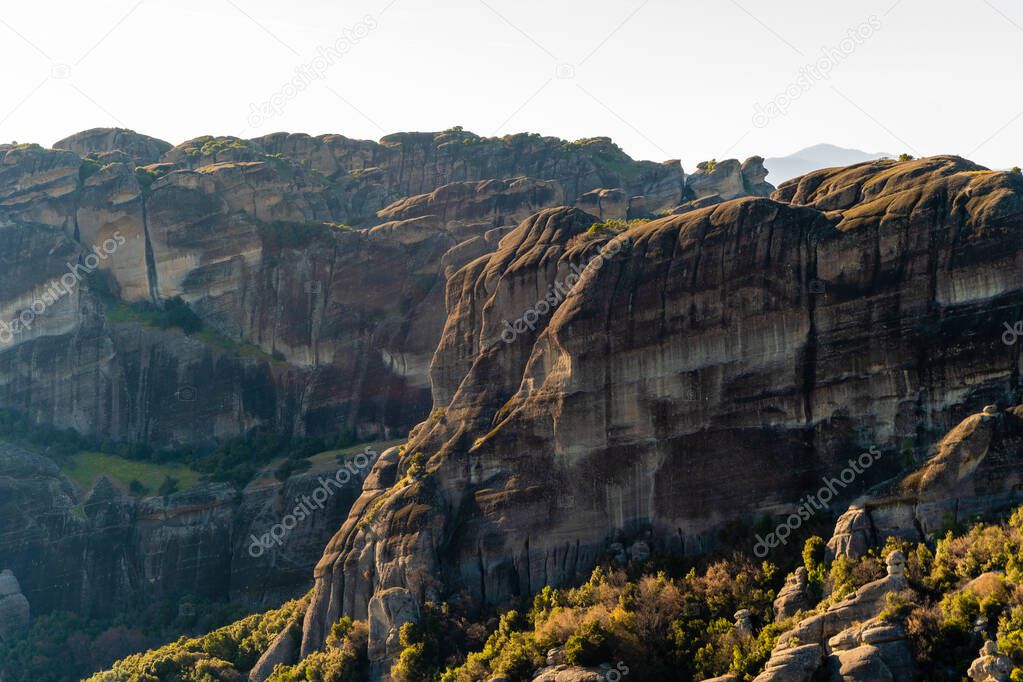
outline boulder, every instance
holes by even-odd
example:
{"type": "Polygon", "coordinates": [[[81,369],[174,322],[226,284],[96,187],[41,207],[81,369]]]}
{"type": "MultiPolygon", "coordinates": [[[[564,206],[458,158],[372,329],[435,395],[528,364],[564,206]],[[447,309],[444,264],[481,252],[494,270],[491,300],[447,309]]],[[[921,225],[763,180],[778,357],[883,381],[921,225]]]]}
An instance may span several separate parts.
{"type": "Polygon", "coordinates": [[[832,536],[826,545],[830,556],[835,557],[841,556],[853,560],[857,560],[866,554],[867,550],[873,545],[873,533],[870,516],[862,507],[853,506],[841,515],[837,521],[832,536]]]}
{"type": "Polygon", "coordinates": [[[369,603],[369,630],[368,653],[371,661],[380,661],[395,657],[401,650],[399,639],[401,626],[407,623],[413,623],[418,620],[419,604],[407,589],[396,587],[378,592],[369,603]]]}
{"type": "Polygon", "coordinates": [[[579,209],[595,215],[603,221],[613,219],[624,220],[629,217],[630,200],[625,191],[619,188],[613,189],[603,189],[593,190],[579,197],[575,204],[579,209]]]}
{"type": "Polygon", "coordinates": [[[775,621],[785,620],[801,611],[808,610],[813,607],[812,599],[807,586],[807,570],[803,567],[799,567],[787,577],[785,582],[773,604],[775,621]]]}
{"type": "Polygon", "coordinates": [[[742,176],[744,189],[747,195],[766,197],[771,195],[775,189],[774,186],[767,182],[768,171],[765,167],[763,157],[757,156],[747,158],[742,164],[740,171],[742,176]]]}
{"type": "Polygon", "coordinates": [[[860,624],[854,625],[831,638],[828,642],[829,657],[826,663],[827,678],[835,682],[871,682],[876,681],[911,682],[917,678],[912,649],[905,629],[901,623],[887,622],[874,618],[860,624]]]}
{"type": "Polygon", "coordinates": [[[778,650],[773,653],[763,672],[756,677],[754,682],[810,682],[822,663],[822,650],[820,644],[807,644],[778,650]]]}
{"type": "Polygon", "coordinates": [[[996,643],[989,640],[984,643],[979,653],[979,657],[973,661],[968,671],[968,677],[973,682],[1007,682],[1014,667],[1010,658],[998,652],[996,643]]]}
{"type": "MultiPolygon", "coordinates": [[[[861,587],[842,601],[832,605],[825,612],[812,615],[802,620],[791,629],[779,636],[776,646],[767,665],[767,670],[775,669],[775,657],[782,661],[788,661],[788,653],[794,646],[812,644],[819,655],[818,668],[823,661],[824,655],[833,650],[852,650],[861,644],[885,646],[901,637],[900,631],[874,620],[884,608],[886,596],[890,593],[906,591],[908,587],[905,571],[905,556],[899,551],[892,551],[886,559],[888,575],[861,587]],[[871,622],[870,628],[861,627],[860,623],[871,622]]],[[[849,661],[860,660],[865,652],[861,651],[849,661]]],[[[895,659],[902,661],[901,654],[897,651],[892,654],[895,659]]]]}

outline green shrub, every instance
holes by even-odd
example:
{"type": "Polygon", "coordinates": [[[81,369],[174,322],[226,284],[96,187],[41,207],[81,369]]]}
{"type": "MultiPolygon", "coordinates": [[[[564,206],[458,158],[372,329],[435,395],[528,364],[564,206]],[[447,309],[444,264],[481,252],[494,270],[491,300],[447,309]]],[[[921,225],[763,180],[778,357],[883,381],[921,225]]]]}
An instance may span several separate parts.
{"type": "Polygon", "coordinates": [[[129,490],[133,495],[138,496],[143,496],[149,493],[149,489],[139,481],[136,479],[132,479],[129,483],[129,490]]]}
{"type": "Polygon", "coordinates": [[[812,536],[805,541],[802,553],[803,564],[807,571],[808,587],[817,598],[821,596],[829,567],[825,564],[826,544],[820,536],[812,536]]]}
{"type": "Polygon", "coordinates": [[[583,624],[581,628],[569,638],[565,645],[565,652],[569,662],[575,665],[584,666],[596,666],[613,658],[613,635],[605,626],[596,621],[590,621],[583,624]]]}
{"type": "Polygon", "coordinates": [[[87,158],[83,158],[79,170],[79,179],[82,184],[90,177],[96,173],[102,168],[102,164],[92,159],[87,158]]]}
{"type": "Polygon", "coordinates": [[[178,491],[179,480],[168,475],[169,476],[165,476],[164,480],[159,487],[158,492],[159,496],[168,496],[178,491]]]}

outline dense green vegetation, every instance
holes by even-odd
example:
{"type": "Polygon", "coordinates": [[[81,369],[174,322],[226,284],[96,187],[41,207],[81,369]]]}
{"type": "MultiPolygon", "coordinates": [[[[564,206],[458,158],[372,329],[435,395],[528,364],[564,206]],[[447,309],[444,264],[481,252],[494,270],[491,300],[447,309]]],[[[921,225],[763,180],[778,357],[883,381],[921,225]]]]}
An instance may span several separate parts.
{"type": "MultiPolygon", "coordinates": [[[[441,660],[425,666],[415,645],[425,643],[430,652],[430,636],[410,637],[405,658],[416,663],[415,675],[406,679],[427,679],[438,674],[443,682],[469,682],[504,674],[512,680],[528,680],[551,647],[562,647],[570,663],[586,666],[624,662],[637,679],[678,680],[702,679],[730,673],[750,681],[761,671],[778,636],[805,614],[781,623],[773,622],[771,603],[779,586],[780,570],[768,562],[756,567],[740,555],[712,562],[701,574],[693,570],[676,579],[663,571],[644,570],[640,575],[598,568],[584,586],[570,590],[542,589],[527,612],[507,611],[480,651],[469,654],[463,663],[440,674],[441,660]],[[750,609],[757,633],[743,638],[733,626],[733,614],[739,609],[750,609]]],[[[918,667],[937,681],[963,679],[983,637],[997,639],[1000,651],[1010,656],[1017,667],[1012,680],[1023,680],[1023,508],[1003,524],[977,524],[967,531],[950,529],[933,546],[892,538],[859,560],[826,560],[824,541],[816,536],[806,541],[802,558],[809,575],[809,589],[822,598],[815,611],[823,611],[865,584],[886,574],[884,557],[897,548],[906,554],[910,592],[889,595],[882,618],[901,621],[910,635],[918,667]]],[[[434,634],[433,650],[444,640],[434,634]]]]}
{"type": "Polygon", "coordinates": [[[153,169],[146,167],[136,167],[135,174],[141,188],[144,194],[148,194],[153,183],[157,180],[161,178],[169,172],[167,169],[153,169]]]}
{"type": "Polygon", "coordinates": [[[300,663],[292,666],[278,665],[266,682],[302,682],[306,681],[327,682],[361,682],[367,678],[369,662],[366,653],[368,629],[365,623],[345,617],[333,625],[331,633],[328,637],[325,650],[312,654],[300,663]]]}
{"type": "MultiPolygon", "coordinates": [[[[263,614],[252,615],[202,636],[190,638],[181,637],[176,641],[156,649],[124,658],[107,671],[93,675],[88,682],[102,682],[112,675],[120,682],[240,682],[276,637],[288,627],[294,636],[300,636],[300,621],[308,602],[307,597],[286,604],[280,608],[263,614]]],[[[301,682],[307,680],[339,682],[360,682],[366,678],[369,663],[366,656],[367,628],[365,623],[343,618],[332,627],[325,650],[313,654],[296,666],[277,666],[269,682],[301,682]]]]}
{"type": "MultiPolygon", "coordinates": [[[[278,609],[262,614],[252,615],[202,636],[192,638],[180,637],[176,642],[148,652],[127,657],[113,666],[112,673],[119,682],[212,682],[216,680],[235,682],[245,679],[240,673],[251,668],[280,632],[289,626],[293,627],[306,606],[307,599],[291,601],[278,609]]],[[[104,682],[103,674],[98,674],[89,678],[89,682],[104,682]]]]}
{"type": "MultiPolygon", "coordinates": [[[[564,589],[545,587],[531,599],[495,617],[472,620],[464,615],[466,603],[425,604],[419,622],[401,627],[401,651],[392,673],[394,681],[480,682],[502,675],[515,682],[529,680],[552,648],[561,648],[568,663],[592,668],[604,664],[628,670],[633,680],[685,681],[730,673],[750,681],[762,670],[778,637],[798,620],[839,602],[858,588],[885,575],[885,557],[896,548],[906,555],[907,592],[889,594],[881,618],[902,623],[910,637],[917,666],[936,682],[962,680],[983,638],[997,639],[999,650],[1014,661],[1013,681],[1023,681],[1023,512],[1020,508],[1005,523],[978,523],[969,528],[950,528],[936,543],[918,543],[892,538],[857,561],[827,558],[823,539],[811,536],[804,545],[801,560],[819,605],[784,622],[774,622],[772,604],[786,571],[768,561],[757,565],[739,553],[702,562],[702,568],[687,568],[673,561],[655,558],[625,567],[601,566],[580,587],[564,589]],[[735,612],[748,609],[754,633],[744,635],[734,627],[735,612]]],[[[244,637],[226,637],[233,645],[213,650],[210,637],[180,641],[154,654],[129,659],[117,667],[130,680],[234,680],[255,654],[236,643],[244,637]],[[173,675],[143,677],[139,671],[157,661],[173,661],[173,675]]],[[[366,625],[344,619],[336,625],[326,650],[296,665],[277,667],[272,682],[346,682],[363,679],[366,625]]],[[[230,632],[248,632],[255,628],[236,624],[230,632]]],[[[267,613],[268,620],[279,624],[280,618],[267,613]]]]}
{"type": "Polygon", "coordinates": [[[84,183],[89,178],[101,169],[102,165],[94,159],[87,158],[83,158],[79,170],[79,176],[80,182],[84,183]]]}
{"type": "Polygon", "coordinates": [[[353,233],[357,231],[350,226],[338,223],[312,222],[275,221],[259,223],[259,228],[261,240],[268,247],[276,249],[294,249],[307,247],[318,240],[340,233],[353,233]]]}
{"type": "Polygon", "coordinates": [[[187,334],[193,334],[203,329],[203,322],[190,306],[179,297],[175,297],[162,302],[160,306],[144,301],[134,302],[108,301],[107,310],[107,318],[112,322],[125,322],[132,321],[163,329],[176,328],[180,329],[187,334]]]}
{"type": "Polygon", "coordinates": [[[260,470],[278,458],[284,458],[278,469],[290,462],[290,472],[300,471],[308,467],[300,462],[314,455],[329,450],[352,445],[358,441],[353,432],[343,432],[324,437],[291,438],[267,431],[256,431],[246,436],[230,439],[212,448],[184,448],[164,454],[168,461],[186,462],[198,471],[208,475],[211,480],[230,482],[241,487],[254,478],[260,470]]]}
{"type": "Polygon", "coordinates": [[[652,566],[634,575],[622,569],[597,568],[586,583],[575,589],[560,590],[544,587],[525,614],[514,610],[504,614],[480,651],[469,654],[461,665],[449,668],[439,676],[443,682],[469,682],[503,674],[513,680],[529,680],[533,671],[542,666],[548,649],[562,647],[569,663],[580,666],[625,665],[635,679],[678,680],[702,679],[729,672],[754,674],[762,667],[781,629],[776,624],[762,629],[758,638],[741,638],[732,627],[734,613],[741,608],[750,609],[760,624],[770,621],[772,600],[783,576],[775,565],[766,562],[758,566],[738,555],[710,563],[700,574],[694,569],[677,578],[652,566]]]}
{"type": "MultiPolygon", "coordinates": [[[[236,607],[185,596],[177,599],[164,599],[142,607],[130,608],[113,620],[90,620],[71,613],[57,613],[35,616],[29,628],[0,640],[0,668],[11,682],[26,680],[34,682],[64,682],[81,679],[135,653],[177,639],[176,648],[189,641],[180,635],[187,632],[204,633],[245,615],[236,607]]],[[[225,630],[238,633],[245,623],[255,622],[260,625],[247,627],[253,633],[261,626],[270,634],[277,623],[274,614],[294,609],[294,604],[287,604],[278,611],[266,615],[252,616],[225,630]]],[[[263,637],[251,636],[252,648],[263,647],[267,639],[263,637]]],[[[158,680],[176,679],[170,676],[151,676],[132,679],[158,680]]],[[[199,638],[204,641],[212,641],[215,634],[199,638]]]]}

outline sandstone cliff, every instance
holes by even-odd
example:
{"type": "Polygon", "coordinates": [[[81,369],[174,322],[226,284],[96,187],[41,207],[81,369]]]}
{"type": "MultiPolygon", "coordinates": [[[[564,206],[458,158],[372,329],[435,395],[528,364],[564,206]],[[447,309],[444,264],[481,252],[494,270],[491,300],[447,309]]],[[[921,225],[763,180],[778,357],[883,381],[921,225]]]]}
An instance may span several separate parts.
{"type": "MultiPolygon", "coordinates": [[[[1021,346],[1002,343],[1003,324],[1023,317],[1019,272],[1023,272],[1023,179],[949,156],[906,162],[882,161],[812,174],[782,186],[771,198],[738,199],[639,225],[613,237],[587,230],[594,218],[571,208],[544,210],[504,237],[495,253],[474,260],[451,277],[447,285],[448,319],[432,362],[434,416],[414,429],[399,461],[382,460],[316,569],[316,589],[304,625],[303,654],[321,648],[331,623],[344,614],[365,618],[378,594],[401,589],[420,601],[467,593],[478,603],[493,603],[580,578],[615,541],[649,534],[658,550],[696,553],[706,548],[714,529],[733,517],[789,513],[806,490],[870,446],[896,450],[906,439],[923,446],[985,404],[1016,404],[1020,396],[1021,346]],[[588,267],[562,302],[540,305],[572,271],[597,256],[600,267],[588,267]]],[[[852,496],[901,468],[886,457],[845,492],[852,496]]]]}
{"type": "Polygon", "coordinates": [[[378,143],[341,137],[276,134],[254,140],[202,137],[176,146],[123,129],[95,129],[60,140],[52,151],[35,145],[0,145],[0,257],[6,264],[0,285],[0,322],[24,321],[0,348],[0,405],[20,409],[33,419],[105,437],[160,446],[208,442],[262,428],[297,436],[351,430],[362,436],[405,432],[427,413],[430,402],[428,363],[442,331],[445,277],[473,259],[493,250],[503,230],[542,208],[570,203],[589,192],[609,187],[649,211],[664,210],[683,198],[685,177],[678,162],[634,162],[606,137],[570,143],[531,134],[485,139],[461,130],[390,135],[378,143]],[[188,337],[148,326],[134,313],[141,304],[159,305],[179,296],[201,317],[208,333],[188,337]],[[60,282],[70,269],[81,276],[60,282]]]}

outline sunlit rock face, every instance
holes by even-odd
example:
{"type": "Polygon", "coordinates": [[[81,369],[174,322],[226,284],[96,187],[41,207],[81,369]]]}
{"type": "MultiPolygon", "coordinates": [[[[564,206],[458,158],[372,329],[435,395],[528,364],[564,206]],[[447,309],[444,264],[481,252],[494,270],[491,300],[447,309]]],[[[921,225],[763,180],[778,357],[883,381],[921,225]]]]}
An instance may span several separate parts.
{"type": "MultiPolygon", "coordinates": [[[[273,135],[255,140],[203,137],[176,146],[124,129],[94,129],[64,138],[49,149],[29,144],[0,144],[0,407],[17,409],[34,420],[117,441],[143,441],[157,447],[213,443],[261,429],[299,436],[352,432],[361,437],[405,435],[432,408],[431,360],[445,325],[446,281],[466,265],[496,250],[501,239],[523,219],[545,208],[573,203],[585,193],[615,186],[652,211],[679,203],[685,178],[678,162],[634,162],[605,137],[574,143],[528,135],[488,140],[460,130],[391,136],[378,143],[333,136],[273,135]],[[179,296],[202,321],[201,333],[153,325],[152,312],[179,296]]],[[[307,588],[314,564],[360,490],[354,479],[312,523],[288,535],[285,545],[252,557],[246,538],[261,534],[290,499],[316,485],[311,475],[240,490],[212,483],[163,499],[135,500],[105,480],[88,493],[76,489],[51,463],[24,453],[0,453],[1,568],[13,568],[36,613],[66,610],[109,617],[134,602],[141,591],[158,600],[183,592],[271,606],[307,588]]]]}
{"type": "Polygon", "coordinates": [[[171,149],[172,145],[164,141],[126,129],[116,128],[96,128],[77,133],[54,143],[52,148],[71,151],[82,157],[90,156],[105,162],[115,160],[129,161],[136,166],[143,166],[158,162],[164,154],[171,149]]]}
{"type": "Polygon", "coordinates": [[[958,157],[936,157],[909,162],[882,161],[815,173],[785,184],[770,198],[740,198],[631,227],[615,237],[586,229],[593,218],[574,209],[543,210],[503,237],[496,252],[471,262],[447,280],[447,319],[432,365],[434,414],[415,429],[398,462],[383,462],[317,566],[314,598],[305,620],[303,652],[321,647],[331,624],[343,613],[364,618],[374,593],[403,587],[421,599],[444,599],[465,591],[479,603],[495,603],[584,576],[612,544],[648,537],[656,551],[700,552],[730,518],[792,513],[801,497],[849,467],[849,459],[875,446],[883,455],[841,490],[849,498],[901,469],[898,451],[908,441],[923,448],[983,405],[1019,402],[1021,348],[1003,343],[1004,324],[1021,316],[1023,259],[1023,177],[983,169],[958,157]],[[540,302],[574,271],[597,258],[565,296],[545,308],[540,302]]]}
{"type": "Polygon", "coordinates": [[[464,131],[397,134],[374,143],[341,137],[276,134],[253,140],[204,136],[176,146],[124,129],[94,129],[64,138],[49,150],[36,145],[0,145],[0,322],[26,320],[10,338],[0,326],[0,405],[19,409],[36,420],[120,440],[145,441],[157,446],[204,443],[264,428],[299,436],[352,431],[363,437],[402,434],[426,415],[431,403],[430,362],[445,322],[445,289],[448,275],[496,248],[501,236],[524,218],[547,207],[570,204],[589,192],[612,186],[652,211],[678,204],[684,193],[684,175],[678,162],[634,162],[607,138],[571,142],[531,135],[484,139],[464,131]],[[148,324],[143,305],[159,306],[178,296],[203,320],[204,332],[190,336],[148,324]]]}

